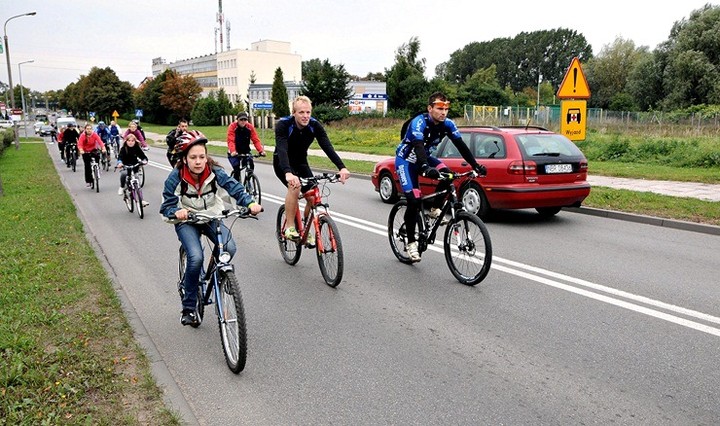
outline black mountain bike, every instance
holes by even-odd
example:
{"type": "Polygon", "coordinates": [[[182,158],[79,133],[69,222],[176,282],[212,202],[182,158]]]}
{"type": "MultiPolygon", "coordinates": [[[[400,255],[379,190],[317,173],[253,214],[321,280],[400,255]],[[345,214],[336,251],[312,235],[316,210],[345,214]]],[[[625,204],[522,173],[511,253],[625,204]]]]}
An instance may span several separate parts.
{"type": "MultiPolygon", "coordinates": [[[[247,193],[251,195],[256,203],[261,204],[261,188],[259,179],[254,173],[254,171],[249,167],[247,161],[245,166],[234,168],[232,175],[235,179],[242,183],[247,193]],[[242,171],[245,171],[245,177],[241,180],[242,171]]],[[[238,154],[237,157],[241,159],[241,165],[242,163],[242,158],[255,158],[262,157],[258,154],[238,154]]]]}
{"type": "Polygon", "coordinates": [[[66,164],[73,172],[77,172],[76,171],[78,156],[78,151],[76,143],[66,143],[64,147],[66,164]]]}
{"type": "MultiPolygon", "coordinates": [[[[249,210],[244,208],[232,210],[224,210],[221,215],[213,216],[197,213],[191,213],[188,222],[208,221],[215,232],[218,243],[211,251],[206,267],[201,269],[196,309],[200,321],[203,321],[205,306],[214,303],[220,332],[221,342],[227,365],[233,373],[237,374],[243,370],[246,364],[247,350],[246,322],[242,296],[231,260],[231,256],[226,250],[221,228],[222,220],[229,217],[248,218],[258,219],[249,214],[249,210]]],[[[187,255],[182,245],[179,250],[179,280],[177,284],[178,291],[182,301],[184,294],[183,281],[186,267],[187,255]]],[[[212,243],[206,238],[205,248],[211,247],[212,243]]],[[[192,326],[197,328],[200,324],[192,326]]]]}
{"type": "MultiPolygon", "coordinates": [[[[452,181],[461,178],[465,178],[460,187],[468,185],[477,174],[473,171],[459,174],[440,172],[440,180],[447,180],[450,185],[447,189],[422,197],[417,219],[416,240],[418,244],[418,250],[422,255],[435,241],[437,232],[442,224],[446,226],[443,237],[443,245],[446,262],[450,270],[457,280],[466,285],[476,285],[484,279],[490,270],[492,259],[492,247],[489,233],[485,225],[479,217],[465,210],[462,201],[458,200],[457,191],[452,181]],[[442,212],[436,219],[430,218],[424,211],[424,202],[435,197],[444,197],[442,212]],[[449,214],[449,221],[444,219],[449,214]]],[[[397,202],[391,209],[388,220],[388,235],[391,248],[397,259],[406,264],[412,263],[406,248],[408,243],[404,217],[408,202],[404,199],[397,202]]]]}

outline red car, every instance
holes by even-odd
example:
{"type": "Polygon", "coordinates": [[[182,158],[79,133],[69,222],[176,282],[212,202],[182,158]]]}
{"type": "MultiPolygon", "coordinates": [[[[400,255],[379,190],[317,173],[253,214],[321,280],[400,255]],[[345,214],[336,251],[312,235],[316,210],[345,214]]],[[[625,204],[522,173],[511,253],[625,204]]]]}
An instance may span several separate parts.
{"type": "MultiPolygon", "coordinates": [[[[578,207],[590,193],[590,186],[587,180],[588,160],[574,143],[564,136],[539,127],[511,126],[501,127],[476,126],[459,128],[463,139],[480,163],[487,167],[487,176],[478,178],[459,195],[467,209],[483,218],[493,209],[516,209],[535,208],[540,215],[553,216],[566,206],[578,207]]],[[[372,181],[383,202],[394,203],[402,192],[395,170],[393,157],[375,164],[372,181]]],[[[452,142],[447,137],[433,154],[454,171],[463,172],[470,169],[452,142]]],[[[432,193],[438,182],[420,176],[420,188],[423,194],[432,193]]]]}

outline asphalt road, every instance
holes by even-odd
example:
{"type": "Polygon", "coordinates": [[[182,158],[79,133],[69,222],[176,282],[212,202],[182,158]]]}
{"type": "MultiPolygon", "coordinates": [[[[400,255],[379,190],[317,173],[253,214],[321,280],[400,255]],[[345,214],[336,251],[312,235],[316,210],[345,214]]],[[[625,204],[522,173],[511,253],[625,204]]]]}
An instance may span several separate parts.
{"type": "Polygon", "coordinates": [[[351,179],[347,185],[332,185],[329,201],[345,248],[345,278],[336,290],[324,285],[313,252],[305,251],[296,267],[284,264],[274,239],[275,217],[283,192],[269,165],[257,164],[266,210],[258,221],[238,221],[232,229],[240,247],[234,261],[245,301],[249,339],[248,364],[237,377],[225,365],[213,312],[197,330],[179,325],[180,303],[176,291],[178,242],[172,227],[161,222],[158,212],[162,184],[168,172],[163,150],[151,149],[145,195],[151,202],[145,220],[127,212],[117,192],[118,174],[103,174],[99,195],[84,187],[81,166],[75,174],[61,166],[55,145],[49,148],[88,232],[116,285],[138,336],[152,357],[154,370],[170,404],[192,424],[577,424],[581,423],[720,424],[720,307],[716,273],[720,260],[720,239],[716,236],[567,212],[543,221],[532,211],[508,211],[488,223],[496,256],[489,276],[475,288],[458,284],[450,274],[441,251],[428,251],[419,265],[401,265],[392,255],[385,232],[389,205],[381,203],[367,179],[351,179]]]}

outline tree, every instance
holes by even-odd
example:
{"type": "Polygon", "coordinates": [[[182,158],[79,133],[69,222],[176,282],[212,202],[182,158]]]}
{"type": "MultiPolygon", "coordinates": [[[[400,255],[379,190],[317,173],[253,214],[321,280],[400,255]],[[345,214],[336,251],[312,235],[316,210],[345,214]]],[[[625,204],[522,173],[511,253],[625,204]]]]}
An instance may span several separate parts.
{"type": "MultiPolygon", "coordinates": [[[[614,97],[620,93],[626,93],[627,82],[631,71],[636,67],[641,59],[648,51],[647,46],[636,47],[633,41],[617,37],[612,44],[604,46],[598,55],[588,61],[583,67],[590,87],[593,88],[591,97],[589,102],[591,107],[608,108],[614,97]]],[[[628,104],[624,100],[622,104],[628,104]]]]}
{"type": "Polygon", "coordinates": [[[284,78],[282,70],[279,66],[275,71],[271,92],[271,100],[273,105],[272,110],[276,117],[282,117],[290,115],[289,102],[287,91],[287,89],[284,83],[284,78]]]}
{"type": "Polygon", "coordinates": [[[217,95],[217,104],[218,112],[220,116],[229,115],[233,114],[233,108],[229,99],[223,88],[219,88],[217,95]]]}
{"type": "Polygon", "coordinates": [[[332,65],[327,58],[322,62],[318,59],[313,59],[309,61],[303,61],[302,68],[304,84],[301,90],[301,94],[309,97],[312,101],[314,105],[329,105],[336,108],[343,107],[347,104],[348,99],[353,95],[349,85],[351,78],[350,74],[345,70],[344,65],[332,65]]]}
{"type": "MultiPolygon", "coordinates": [[[[182,117],[188,117],[192,111],[195,104],[203,90],[194,78],[186,75],[182,77],[174,71],[168,75],[162,85],[160,100],[161,105],[165,107],[172,112],[173,116],[169,122],[176,122],[182,117]]],[[[217,108],[215,112],[217,115],[217,108]]]]}
{"type": "Polygon", "coordinates": [[[162,86],[166,79],[174,73],[172,69],[168,69],[156,76],[142,83],[134,93],[134,99],[136,107],[143,110],[145,121],[161,124],[177,124],[177,120],[173,123],[171,118],[172,112],[162,104],[160,99],[162,95],[162,86]]]}
{"type": "Polygon", "coordinates": [[[79,83],[81,89],[77,95],[79,96],[79,103],[78,107],[80,111],[90,111],[95,112],[100,120],[109,120],[114,110],[124,111],[132,107],[132,87],[130,83],[120,81],[114,71],[110,67],[102,68],[93,67],[87,76],[83,77],[79,83]]]}
{"type": "Polygon", "coordinates": [[[662,68],[656,60],[656,56],[651,53],[646,53],[639,56],[634,68],[629,71],[626,87],[627,93],[631,96],[639,109],[644,111],[658,109],[663,97],[663,90],[662,85],[663,79],[662,72],[662,68]]]}
{"type": "Polygon", "coordinates": [[[191,117],[194,125],[201,126],[207,126],[218,125],[220,122],[220,116],[218,106],[218,102],[214,93],[215,92],[211,92],[208,97],[200,99],[195,103],[191,113],[191,117]]]}
{"type": "Polygon", "coordinates": [[[430,94],[430,86],[424,75],[425,69],[425,59],[419,59],[420,41],[415,35],[408,42],[401,45],[396,51],[394,65],[385,72],[387,85],[388,99],[391,108],[398,110],[404,110],[411,114],[424,109],[430,94]]]}
{"type": "Polygon", "coordinates": [[[496,77],[496,69],[495,65],[491,65],[490,67],[476,71],[473,75],[460,85],[458,92],[458,97],[461,102],[473,105],[505,105],[509,100],[502,88],[498,83],[496,77]]]}

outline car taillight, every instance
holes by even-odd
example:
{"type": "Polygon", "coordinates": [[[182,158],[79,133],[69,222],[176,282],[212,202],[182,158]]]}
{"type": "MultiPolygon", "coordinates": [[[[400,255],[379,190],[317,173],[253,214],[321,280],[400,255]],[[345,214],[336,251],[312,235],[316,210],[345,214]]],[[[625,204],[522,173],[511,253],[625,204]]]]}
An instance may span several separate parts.
{"type": "Polygon", "coordinates": [[[588,162],[586,161],[581,161],[579,165],[579,171],[582,172],[587,172],[588,168],[588,162]]]}
{"type": "Polygon", "coordinates": [[[537,164],[533,161],[512,161],[508,167],[508,173],[515,175],[537,175],[537,164]]]}

